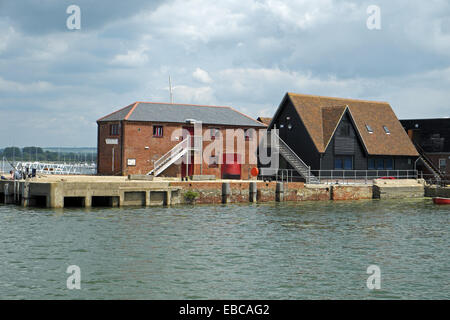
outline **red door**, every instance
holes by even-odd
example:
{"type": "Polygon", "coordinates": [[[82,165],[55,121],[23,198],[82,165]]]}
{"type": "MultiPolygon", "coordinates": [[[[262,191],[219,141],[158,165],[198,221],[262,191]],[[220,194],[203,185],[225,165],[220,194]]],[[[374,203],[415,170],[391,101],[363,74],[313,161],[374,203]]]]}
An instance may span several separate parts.
{"type": "MultiPolygon", "coordinates": [[[[181,166],[181,176],[184,177],[193,175],[194,163],[194,156],[192,152],[189,152],[189,157],[186,155],[183,159],[181,166]],[[187,175],[186,173],[187,170],[187,175]]],[[[183,127],[183,140],[187,139],[188,137],[187,132],[189,132],[189,136],[191,140],[190,143],[191,148],[193,144],[194,131],[194,127],[183,127]]]]}

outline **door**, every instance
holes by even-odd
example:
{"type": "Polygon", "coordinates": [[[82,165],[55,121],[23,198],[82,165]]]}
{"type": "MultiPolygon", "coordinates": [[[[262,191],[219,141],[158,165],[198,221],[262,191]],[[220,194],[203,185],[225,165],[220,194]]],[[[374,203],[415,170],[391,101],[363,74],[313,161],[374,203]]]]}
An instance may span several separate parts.
{"type": "MultiPolygon", "coordinates": [[[[188,151],[188,153],[185,157],[184,155],[181,166],[181,175],[182,177],[191,176],[193,175],[194,167],[194,155],[192,152],[188,151]]],[[[194,136],[194,129],[191,125],[191,127],[183,127],[183,140],[190,138],[190,145],[192,148],[194,136]],[[188,135],[189,132],[189,137],[188,135]]]]}

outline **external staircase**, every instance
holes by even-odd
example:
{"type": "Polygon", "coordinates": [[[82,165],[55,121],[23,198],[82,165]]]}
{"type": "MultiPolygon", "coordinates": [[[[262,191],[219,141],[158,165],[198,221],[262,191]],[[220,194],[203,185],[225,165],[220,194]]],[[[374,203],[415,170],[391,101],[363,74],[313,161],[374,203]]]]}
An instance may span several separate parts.
{"type": "Polygon", "coordinates": [[[278,142],[275,147],[278,147],[279,154],[281,154],[286,161],[305,179],[307,183],[320,183],[319,179],[313,175],[311,173],[310,167],[306,165],[302,159],[279,137],[276,133],[272,131],[271,134],[273,134],[278,142]]]}
{"type": "Polygon", "coordinates": [[[160,158],[154,162],[154,167],[151,171],[146,174],[148,175],[152,175],[156,177],[174,163],[186,154],[187,154],[190,149],[190,139],[185,139],[176,145],[169,151],[160,158]]]}
{"type": "Polygon", "coordinates": [[[421,146],[417,143],[413,141],[413,143],[415,146],[419,154],[419,158],[422,162],[433,175],[436,181],[444,180],[444,176],[441,172],[426,154],[426,153],[421,146]]]}

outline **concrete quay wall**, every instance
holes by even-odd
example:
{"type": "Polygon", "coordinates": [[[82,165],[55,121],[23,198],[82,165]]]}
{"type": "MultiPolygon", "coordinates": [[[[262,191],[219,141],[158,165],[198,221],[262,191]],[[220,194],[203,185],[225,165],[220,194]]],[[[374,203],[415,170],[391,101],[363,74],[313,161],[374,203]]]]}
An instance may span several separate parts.
{"type": "Polygon", "coordinates": [[[436,195],[449,197],[450,188],[444,189],[425,187],[423,182],[415,180],[391,181],[375,181],[373,185],[347,185],[307,184],[296,182],[285,183],[277,182],[223,180],[225,181],[155,181],[95,178],[85,179],[73,179],[65,177],[59,179],[19,181],[0,181],[0,203],[13,203],[25,206],[39,206],[52,208],[106,206],[154,206],[184,204],[188,203],[205,204],[287,201],[335,201],[369,199],[413,198],[436,195]],[[189,193],[196,196],[195,200],[189,199],[189,193]]]}

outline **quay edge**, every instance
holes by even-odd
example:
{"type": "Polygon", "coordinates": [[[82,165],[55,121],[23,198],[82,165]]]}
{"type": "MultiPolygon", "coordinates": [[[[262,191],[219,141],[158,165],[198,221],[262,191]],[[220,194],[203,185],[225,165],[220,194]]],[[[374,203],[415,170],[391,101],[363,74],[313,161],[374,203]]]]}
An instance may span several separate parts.
{"type": "Polygon", "coordinates": [[[67,176],[57,178],[15,181],[0,180],[0,203],[19,204],[25,207],[30,206],[37,206],[50,208],[108,206],[112,207],[133,206],[154,206],[183,204],[193,202],[187,200],[184,195],[189,191],[197,192],[198,196],[194,202],[198,204],[208,204],[285,201],[311,201],[410,198],[418,198],[437,193],[436,188],[425,186],[424,182],[420,180],[374,181],[374,185],[312,184],[307,184],[300,182],[293,182],[285,183],[254,180],[249,181],[231,180],[199,181],[162,181],[128,180],[123,178],[109,177],[72,178],[67,176]]]}

